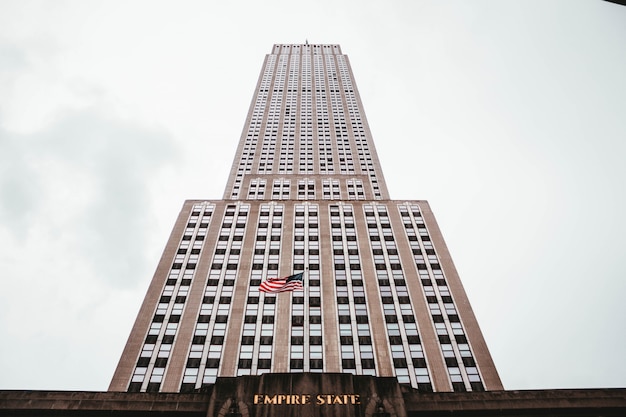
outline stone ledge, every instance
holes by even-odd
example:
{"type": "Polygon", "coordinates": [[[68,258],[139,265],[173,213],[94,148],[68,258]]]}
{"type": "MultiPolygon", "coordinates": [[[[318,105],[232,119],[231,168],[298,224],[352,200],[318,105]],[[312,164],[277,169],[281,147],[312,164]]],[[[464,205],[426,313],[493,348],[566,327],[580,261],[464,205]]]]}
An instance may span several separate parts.
{"type": "Polygon", "coordinates": [[[4,414],[4,410],[21,410],[25,411],[46,410],[88,411],[88,410],[113,412],[120,411],[154,412],[198,413],[202,415],[206,414],[210,393],[199,394],[193,393],[188,394],[172,393],[143,393],[68,391],[49,391],[1,390],[0,395],[0,414],[4,414]]]}
{"type": "Polygon", "coordinates": [[[427,393],[404,392],[405,406],[409,417],[427,416],[431,417],[442,416],[489,416],[493,415],[506,416],[626,416],[626,389],[617,388],[615,389],[565,389],[498,391],[454,393],[449,392],[427,393]]]}
{"type": "Polygon", "coordinates": [[[334,415],[338,412],[344,417],[371,417],[379,414],[368,404],[378,398],[386,408],[384,414],[390,417],[456,417],[499,416],[515,417],[530,416],[557,417],[626,416],[626,389],[574,389],[423,393],[406,386],[400,386],[395,378],[381,378],[340,374],[266,374],[262,376],[221,378],[204,393],[138,393],[114,392],[0,390],[0,415],[12,417],[44,417],[48,416],[67,417],[83,416],[88,417],[112,416],[125,417],[163,416],[184,417],[207,417],[224,416],[235,397],[239,408],[238,415],[244,417],[292,417],[334,415]],[[361,394],[363,401],[359,406],[341,406],[332,413],[330,408],[301,407],[295,404],[274,406],[270,404],[253,405],[252,393],[281,393],[303,393],[332,392],[361,394]]]}

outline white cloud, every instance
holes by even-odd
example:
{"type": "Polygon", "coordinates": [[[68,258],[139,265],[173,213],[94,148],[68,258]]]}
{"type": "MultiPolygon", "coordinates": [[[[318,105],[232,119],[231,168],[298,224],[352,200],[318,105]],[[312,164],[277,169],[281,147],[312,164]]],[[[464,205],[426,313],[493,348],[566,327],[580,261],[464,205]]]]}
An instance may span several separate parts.
{"type": "Polygon", "coordinates": [[[123,311],[125,318],[133,317],[139,305],[141,293],[156,260],[154,254],[162,244],[154,243],[155,231],[151,228],[155,221],[151,191],[145,184],[159,177],[164,168],[173,163],[176,154],[171,137],[164,133],[104,118],[91,110],[67,114],[47,129],[33,134],[22,135],[4,130],[0,135],[0,165],[4,168],[0,177],[0,259],[3,269],[3,290],[0,294],[0,329],[4,339],[13,341],[3,346],[2,365],[10,378],[1,382],[13,388],[30,387],[53,389],[56,381],[77,388],[95,387],[88,374],[92,371],[100,380],[109,376],[115,363],[112,359],[125,335],[114,326],[123,311]],[[56,366],[67,366],[63,376],[45,370],[56,366]],[[101,369],[100,360],[108,361],[109,369],[101,369]]]}

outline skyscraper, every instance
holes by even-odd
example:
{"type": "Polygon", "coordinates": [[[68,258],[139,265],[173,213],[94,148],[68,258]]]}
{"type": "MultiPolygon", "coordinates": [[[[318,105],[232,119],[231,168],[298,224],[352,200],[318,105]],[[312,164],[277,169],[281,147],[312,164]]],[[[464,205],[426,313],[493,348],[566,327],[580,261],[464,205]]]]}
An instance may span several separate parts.
{"type": "Polygon", "coordinates": [[[303,45],[278,45],[266,56],[222,200],[185,201],[171,234],[110,385],[110,391],[142,391],[187,392],[213,384],[217,377],[302,372],[390,376],[421,391],[479,391],[503,388],[431,209],[425,200],[401,201],[390,199],[349,62],[338,45],[303,45]],[[304,290],[277,294],[259,292],[259,284],[268,277],[283,277],[304,271],[304,290]]]}

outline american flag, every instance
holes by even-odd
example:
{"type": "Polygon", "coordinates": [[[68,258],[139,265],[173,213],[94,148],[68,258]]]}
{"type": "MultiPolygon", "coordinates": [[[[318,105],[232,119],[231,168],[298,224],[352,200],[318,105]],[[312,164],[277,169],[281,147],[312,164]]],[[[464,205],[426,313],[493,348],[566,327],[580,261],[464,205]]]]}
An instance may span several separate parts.
{"type": "Polygon", "coordinates": [[[303,290],[303,273],[299,273],[285,278],[269,278],[260,284],[259,289],[262,292],[275,293],[287,291],[303,290]]]}

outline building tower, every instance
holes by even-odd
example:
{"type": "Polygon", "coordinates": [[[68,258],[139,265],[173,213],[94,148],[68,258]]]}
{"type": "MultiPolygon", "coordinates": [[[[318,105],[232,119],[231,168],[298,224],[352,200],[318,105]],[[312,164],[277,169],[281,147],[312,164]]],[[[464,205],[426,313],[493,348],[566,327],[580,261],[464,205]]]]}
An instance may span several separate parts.
{"type": "Polygon", "coordinates": [[[266,56],[222,200],[186,201],[171,234],[108,390],[180,392],[192,391],[214,383],[217,377],[301,372],[391,376],[422,391],[477,391],[502,389],[502,385],[428,202],[390,200],[349,62],[338,45],[278,45],[266,56]],[[304,271],[304,290],[272,294],[259,292],[259,285],[266,277],[281,277],[304,271]]]}

